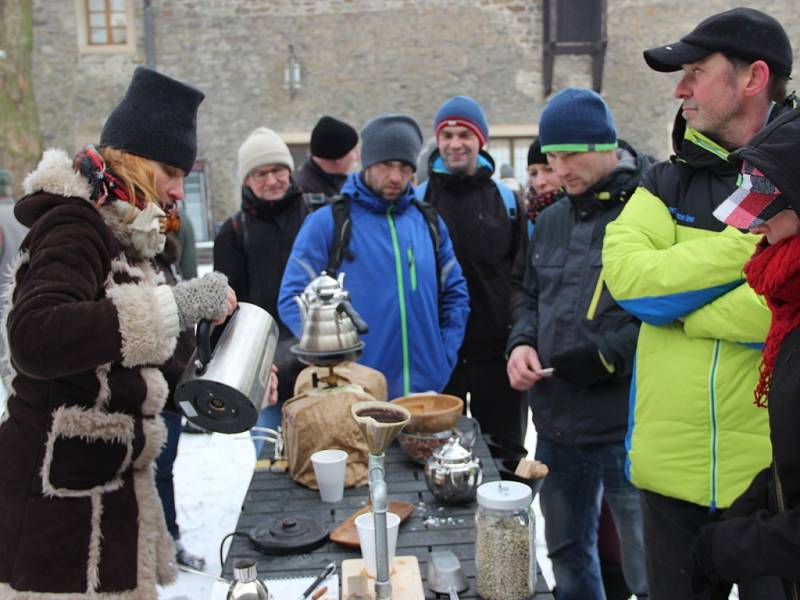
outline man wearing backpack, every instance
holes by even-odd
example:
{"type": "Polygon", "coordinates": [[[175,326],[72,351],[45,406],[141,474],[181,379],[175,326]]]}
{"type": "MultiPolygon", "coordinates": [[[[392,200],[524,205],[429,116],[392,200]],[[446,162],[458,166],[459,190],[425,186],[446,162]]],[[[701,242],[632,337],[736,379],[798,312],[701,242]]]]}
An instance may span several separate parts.
{"type": "MultiPolygon", "coordinates": [[[[280,137],[270,129],[260,126],[250,134],[238,150],[238,177],[241,184],[241,210],[225,221],[214,242],[214,269],[225,274],[239,301],[255,304],[277,319],[280,335],[275,362],[280,371],[279,384],[279,404],[263,409],[256,426],[275,427],[280,423],[282,402],[292,397],[295,378],[303,366],[289,350],[295,341],[288,327],[278,319],[277,301],[281,278],[295,237],[309,211],[301,190],[293,181],[292,174],[294,163],[289,149],[280,137]]],[[[257,455],[263,442],[255,441],[257,455]]]]}
{"type": "Polygon", "coordinates": [[[428,162],[428,181],[417,189],[418,198],[436,207],[447,225],[458,261],[462,266],[470,294],[470,316],[456,367],[444,391],[466,400],[469,392],[471,414],[479,421],[483,432],[505,437],[521,445],[524,441],[527,424],[527,404],[523,395],[509,385],[505,365],[505,345],[513,322],[522,304],[522,284],[527,246],[527,223],[525,212],[511,189],[501,182],[493,180],[494,160],[483,148],[488,141],[488,125],[483,109],[474,99],[466,96],[456,96],[444,102],[436,113],[434,125],[437,145],[428,162]]]}
{"type": "Polygon", "coordinates": [[[467,288],[445,224],[429,207],[417,202],[411,182],[422,140],[418,124],[410,116],[384,113],[370,120],[361,131],[363,171],[349,175],[341,191],[342,197],[311,214],[297,236],[281,283],[279,309],[281,319],[298,337],[301,332],[300,314],[293,297],[301,294],[311,279],[324,270],[334,276],[338,270],[346,274],[344,286],[351,293],[353,306],[369,325],[369,332],[362,337],[366,347],[358,362],[381,371],[386,376],[390,398],[431,390],[441,391],[450,378],[463,337],[469,311],[467,288]]]}

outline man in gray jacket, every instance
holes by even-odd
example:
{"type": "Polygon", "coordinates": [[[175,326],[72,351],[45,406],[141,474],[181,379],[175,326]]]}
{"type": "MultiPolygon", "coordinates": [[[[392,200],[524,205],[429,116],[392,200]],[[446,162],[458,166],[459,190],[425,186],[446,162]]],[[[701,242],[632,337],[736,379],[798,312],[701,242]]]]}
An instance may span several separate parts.
{"type": "Polygon", "coordinates": [[[567,193],[539,215],[530,247],[523,288],[528,297],[523,316],[515,323],[506,348],[510,355],[506,369],[513,388],[527,391],[538,436],[536,457],[551,469],[540,496],[546,523],[546,538],[560,600],[605,598],[597,551],[597,528],[603,495],[608,503],[621,538],[623,570],[628,587],[639,598],[647,598],[639,493],[627,480],[624,473],[628,393],[639,323],[614,302],[602,280],[601,252],[605,226],[619,214],[627,197],[635,190],[648,161],[624,142],[618,141],[611,113],[601,96],[587,89],[567,88],[552,98],[541,115],[539,130],[542,149],[567,193]]]}

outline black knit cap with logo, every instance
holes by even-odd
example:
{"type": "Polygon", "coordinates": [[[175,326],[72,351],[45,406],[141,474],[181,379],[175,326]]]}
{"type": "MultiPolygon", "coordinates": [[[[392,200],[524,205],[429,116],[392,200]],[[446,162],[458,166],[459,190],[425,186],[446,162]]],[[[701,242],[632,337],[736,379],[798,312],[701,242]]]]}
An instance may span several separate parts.
{"type": "Polygon", "coordinates": [[[187,174],[191,171],[197,152],[197,139],[196,132],[197,110],[205,95],[197,89],[150,69],[141,66],[136,68],[125,96],[108,117],[102,130],[99,146],[114,148],[177,168],[187,174]]]}
{"type": "Polygon", "coordinates": [[[358,133],[353,127],[342,121],[326,115],[319,120],[312,131],[310,141],[310,151],[312,156],[324,159],[334,160],[344,157],[358,144],[358,133]]]}

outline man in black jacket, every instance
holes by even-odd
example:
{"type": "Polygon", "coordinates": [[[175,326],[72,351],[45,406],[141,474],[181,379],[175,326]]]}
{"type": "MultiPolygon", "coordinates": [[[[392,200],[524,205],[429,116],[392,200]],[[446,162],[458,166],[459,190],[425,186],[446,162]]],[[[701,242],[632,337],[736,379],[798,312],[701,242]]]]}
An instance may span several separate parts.
{"type": "Polygon", "coordinates": [[[435,206],[448,227],[457,258],[463,269],[470,295],[470,315],[455,369],[444,392],[458,396],[466,401],[469,393],[471,413],[479,422],[484,432],[505,437],[521,445],[524,441],[527,422],[527,407],[523,395],[509,386],[505,371],[505,345],[514,313],[522,304],[521,288],[527,244],[527,225],[524,211],[509,188],[503,184],[492,180],[494,161],[482,148],[488,140],[488,126],[483,109],[473,98],[457,96],[444,102],[435,115],[435,132],[438,147],[429,158],[428,181],[418,188],[418,197],[435,206]]]}
{"type": "Polygon", "coordinates": [[[649,161],[623,142],[618,142],[611,112],[602,98],[590,90],[570,87],[555,95],[544,109],[539,123],[541,148],[567,193],[538,216],[528,258],[524,287],[526,302],[522,318],[516,322],[508,342],[508,377],[514,389],[527,390],[538,435],[536,458],[548,465],[550,472],[539,496],[546,522],[546,541],[554,570],[559,599],[605,598],[597,550],[597,531],[602,495],[608,503],[621,538],[623,570],[628,588],[641,599],[647,597],[639,492],[624,477],[627,404],[634,352],[640,323],[615,303],[603,283],[601,255],[605,227],[620,213],[625,201],[634,191],[649,161]]]}
{"type": "Polygon", "coordinates": [[[338,193],[359,156],[357,147],[358,135],[355,129],[347,123],[326,115],[319,120],[312,130],[310,141],[310,156],[294,175],[294,181],[304,192],[334,196],[338,193]]]}
{"type": "MultiPolygon", "coordinates": [[[[241,146],[238,153],[238,175],[241,182],[241,210],[225,221],[215,240],[214,249],[214,269],[228,275],[229,285],[235,290],[238,300],[260,306],[276,319],[279,326],[280,336],[275,362],[280,371],[279,384],[279,404],[263,409],[257,423],[259,427],[275,427],[280,423],[282,402],[293,395],[294,382],[302,366],[289,349],[296,341],[291,332],[278,318],[277,302],[281,279],[295,238],[309,210],[300,189],[292,180],[294,163],[288,147],[275,132],[267,128],[259,127],[253,131],[241,146]]],[[[255,441],[257,455],[264,442],[255,441]]]]}

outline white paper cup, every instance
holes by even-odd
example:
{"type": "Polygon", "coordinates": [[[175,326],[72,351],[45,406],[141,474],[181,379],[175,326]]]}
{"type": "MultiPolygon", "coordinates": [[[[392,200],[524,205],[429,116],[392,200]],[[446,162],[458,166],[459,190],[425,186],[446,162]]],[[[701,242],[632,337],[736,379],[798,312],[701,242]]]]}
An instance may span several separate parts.
{"type": "MultiPolygon", "coordinates": [[[[357,517],[355,521],[363,558],[368,576],[374,578],[376,577],[376,553],[375,532],[372,512],[368,512],[357,517]]],[[[396,513],[387,512],[386,514],[389,568],[391,574],[392,565],[395,554],[400,518],[396,513]]]]}
{"type": "Polygon", "coordinates": [[[348,453],[338,449],[329,449],[316,452],[311,455],[311,459],[322,502],[337,502],[342,500],[346,475],[346,469],[348,453]]]}

